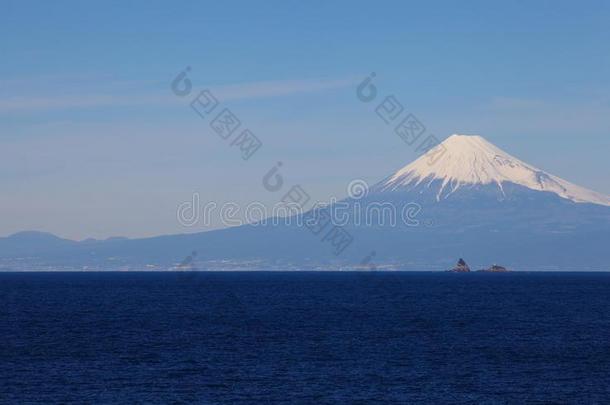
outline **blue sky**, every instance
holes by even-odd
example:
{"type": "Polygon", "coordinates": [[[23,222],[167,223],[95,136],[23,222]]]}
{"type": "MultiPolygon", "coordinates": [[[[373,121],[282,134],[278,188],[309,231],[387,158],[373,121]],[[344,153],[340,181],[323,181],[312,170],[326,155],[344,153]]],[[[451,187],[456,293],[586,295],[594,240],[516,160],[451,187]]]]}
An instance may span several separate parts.
{"type": "Polygon", "coordinates": [[[610,148],[610,2],[431,2],[297,2],[289,1],[243,2],[99,2],[59,2],[1,1],[0,24],[0,170],[0,235],[34,229],[76,239],[122,235],[132,237],[207,230],[202,226],[186,229],[176,221],[176,206],[198,192],[205,201],[246,203],[255,200],[271,204],[280,198],[261,187],[261,177],[279,160],[288,183],[301,184],[314,199],[345,196],[346,185],[355,178],[374,183],[418,156],[412,147],[406,145],[354,94],[358,82],[372,71],[381,95],[392,94],[440,140],[454,133],[478,134],[525,161],[582,186],[610,195],[608,152],[610,148]],[[195,90],[209,88],[263,141],[264,147],[247,162],[192,112],[187,101],[173,95],[169,83],[188,65],[195,90]]]}

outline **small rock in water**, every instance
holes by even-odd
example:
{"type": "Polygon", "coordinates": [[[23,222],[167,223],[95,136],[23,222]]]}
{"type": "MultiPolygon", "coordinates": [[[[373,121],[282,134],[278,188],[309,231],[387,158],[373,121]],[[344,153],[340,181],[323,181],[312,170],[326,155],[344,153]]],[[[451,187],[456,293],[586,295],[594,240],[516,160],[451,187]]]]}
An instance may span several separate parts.
{"type": "Polygon", "coordinates": [[[449,270],[445,270],[448,272],[470,272],[470,268],[461,257],[454,268],[449,270]]]}

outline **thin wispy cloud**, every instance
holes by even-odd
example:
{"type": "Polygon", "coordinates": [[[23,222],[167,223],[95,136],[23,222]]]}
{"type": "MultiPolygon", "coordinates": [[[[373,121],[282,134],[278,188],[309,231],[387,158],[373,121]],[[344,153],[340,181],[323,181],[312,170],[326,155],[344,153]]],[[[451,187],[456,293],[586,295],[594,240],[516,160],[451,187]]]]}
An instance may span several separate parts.
{"type": "Polygon", "coordinates": [[[105,95],[88,95],[66,95],[53,97],[51,96],[23,96],[11,97],[0,99],[0,112],[26,112],[30,111],[35,112],[39,111],[69,109],[78,108],[113,106],[140,105],[145,104],[156,103],[160,100],[154,100],[150,98],[140,97],[132,97],[105,95]]]}
{"type": "Polygon", "coordinates": [[[548,103],[542,100],[534,99],[519,98],[509,97],[496,97],[491,100],[490,106],[495,109],[521,109],[540,108],[546,106],[548,103]]]}
{"type": "MultiPolygon", "coordinates": [[[[50,95],[9,96],[0,99],[0,112],[33,112],[98,107],[113,107],[175,104],[184,101],[176,99],[173,95],[161,95],[157,92],[141,92],[137,94],[103,94],[95,93],[50,95]]],[[[210,88],[218,98],[224,101],[278,97],[306,93],[317,92],[350,86],[356,83],[358,79],[354,77],[343,79],[310,79],[265,81],[219,85],[201,86],[201,89],[210,88]]]]}
{"type": "Polygon", "coordinates": [[[358,77],[352,77],[344,79],[332,80],[313,79],[268,81],[234,84],[219,86],[209,86],[218,97],[225,101],[255,98],[273,97],[321,91],[326,90],[351,86],[357,83],[362,78],[358,77]]]}

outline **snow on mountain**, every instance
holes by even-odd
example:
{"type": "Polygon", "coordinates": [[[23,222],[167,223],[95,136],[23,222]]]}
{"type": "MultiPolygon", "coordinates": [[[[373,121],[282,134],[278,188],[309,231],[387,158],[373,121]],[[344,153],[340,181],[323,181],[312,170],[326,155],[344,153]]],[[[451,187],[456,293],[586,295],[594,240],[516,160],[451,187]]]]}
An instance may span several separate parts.
{"type": "Polygon", "coordinates": [[[496,184],[500,193],[504,194],[503,183],[507,182],[517,184],[533,190],[552,192],[563,198],[580,203],[584,202],[610,206],[610,197],[587,189],[545,172],[514,157],[503,151],[480,136],[459,135],[454,134],[435,148],[445,148],[441,157],[435,162],[431,164],[428,158],[424,155],[396,172],[380,184],[378,188],[380,192],[409,190],[419,185],[429,185],[434,181],[442,181],[441,186],[436,195],[437,201],[446,198],[461,187],[468,187],[478,184],[496,184]]]}

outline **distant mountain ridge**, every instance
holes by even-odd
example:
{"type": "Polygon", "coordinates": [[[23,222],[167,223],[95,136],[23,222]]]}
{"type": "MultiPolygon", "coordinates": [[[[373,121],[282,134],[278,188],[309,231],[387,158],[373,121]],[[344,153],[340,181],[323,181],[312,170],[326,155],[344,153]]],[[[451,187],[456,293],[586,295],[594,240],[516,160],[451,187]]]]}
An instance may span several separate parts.
{"type": "Polygon", "coordinates": [[[163,269],[174,268],[195,251],[194,266],[204,269],[357,269],[372,259],[376,269],[443,270],[455,263],[456,258],[463,257],[475,268],[486,268],[491,263],[499,263],[513,270],[610,270],[610,197],[570,183],[515,158],[478,136],[453,135],[436,148],[443,148],[441,158],[432,165],[425,155],[405,166],[373,186],[366,193],[336,203],[352,208],[343,227],[353,238],[353,243],[339,256],[334,255],[329,247],[307,229],[294,225],[247,225],[214,231],[139,239],[110,238],[102,241],[88,240],[78,242],[62,239],[49,234],[23,233],[0,239],[0,268],[77,269],[163,269]],[[365,208],[384,205],[396,208],[396,212],[413,205],[419,207],[411,223],[398,222],[394,225],[378,220],[367,225],[360,219],[365,208]]]}

